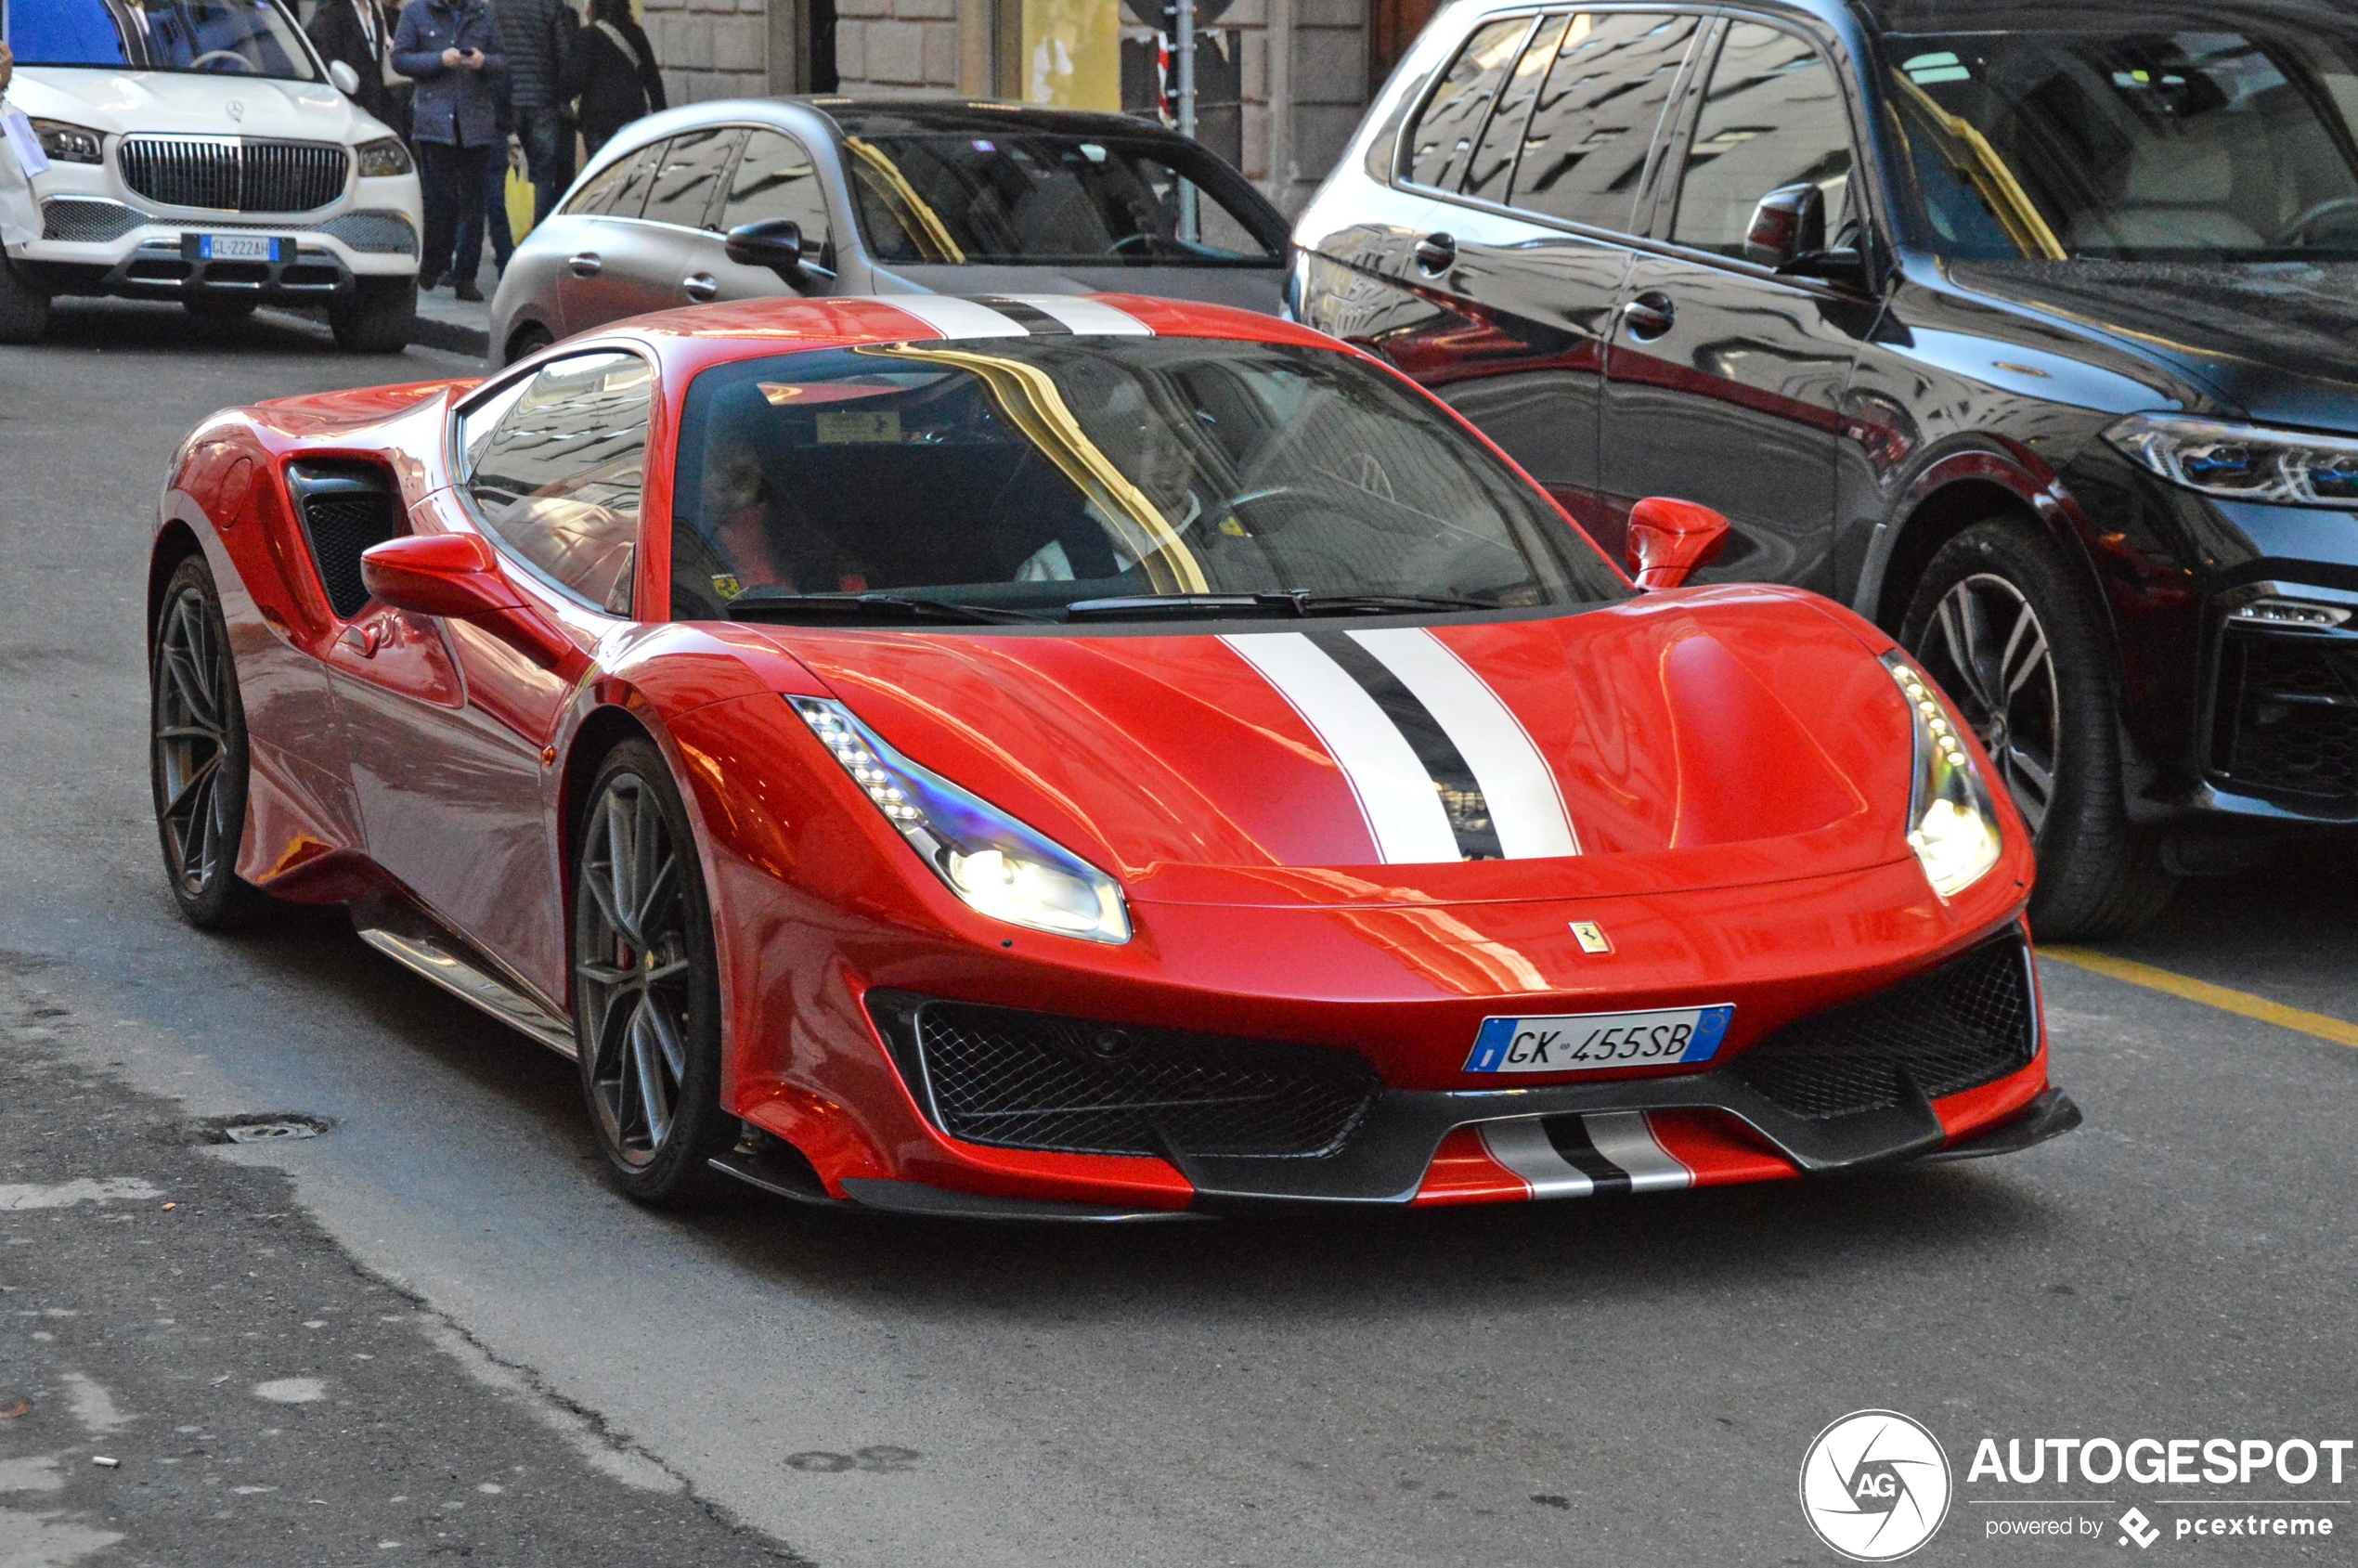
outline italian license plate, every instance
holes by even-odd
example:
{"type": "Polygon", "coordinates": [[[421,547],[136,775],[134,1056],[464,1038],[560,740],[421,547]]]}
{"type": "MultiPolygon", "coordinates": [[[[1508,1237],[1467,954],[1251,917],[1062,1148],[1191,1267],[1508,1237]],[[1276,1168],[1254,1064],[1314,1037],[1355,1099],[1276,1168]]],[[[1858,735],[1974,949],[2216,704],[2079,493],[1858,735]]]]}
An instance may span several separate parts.
{"type": "Polygon", "coordinates": [[[274,236],[238,234],[209,234],[195,237],[198,257],[207,260],[278,261],[286,253],[279,247],[292,245],[292,241],[274,236]]]}
{"type": "Polygon", "coordinates": [[[1475,1073],[1557,1073],[1708,1061],[1723,1041],[1735,1009],[1732,1004],[1691,1008],[1525,1017],[1490,1017],[1483,1025],[1464,1070],[1475,1073]]]}

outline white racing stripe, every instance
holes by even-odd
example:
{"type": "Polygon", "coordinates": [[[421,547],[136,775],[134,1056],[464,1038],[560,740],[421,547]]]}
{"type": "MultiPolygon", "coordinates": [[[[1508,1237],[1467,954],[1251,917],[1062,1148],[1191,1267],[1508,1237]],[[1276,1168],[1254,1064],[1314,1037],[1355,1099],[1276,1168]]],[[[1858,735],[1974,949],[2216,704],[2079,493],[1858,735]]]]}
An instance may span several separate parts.
{"type": "Polygon", "coordinates": [[[1646,1113],[1634,1111],[1584,1116],[1584,1128],[1591,1144],[1600,1155],[1628,1173],[1633,1193],[1683,1188],[1692,1185],[1695,1173],[1665,1150],[1652,1134],[1646,1113]]]}
{"type": "Polygon", "coordinates": [[[1518,719],[1486,682],[1432,632],[1422,628],[1352,631],[1350,635],[1391,670],[1432,715],[1471,768],[1485,799],[1503,856],[1511,859],[1577,855],[1582,851],[1554,774],[1518,719]]]}
{"type": "Polygon", "coordinates": [[[943,295],[893,295],[887,302],[895,308],[924,321],[949,339],[966,339],[1030,336],[1029,330],[1012,317],[973,300],[943,295]]]}
{"type": "Polygon", "coordinates": [[[1229,635],[1222,638],[1291,703],[1336,761],[1359,799],[1382,862],[1394,863],[1452,862],[1462,859],[1457,838],[1432,777],[1398,729],[1363,688],[1331,658],[1299,632],[1229,635]]]}
{"type": "Polygon", "coordinates": [[[1153,336],[1153,331],[1147,324],[1124,311],[1103,301],[1085,296],[1067,295],[1006,295],[1002,297],[1033,307],[1061,322],[1075,334],[1098,335],[1153,336]]]}
{"type": "Polygon", "coordinates": [[[1539,1117],[1481,1123],[1476,1131],[1489,1157],[1531,1186],[1533,1198],[1587,1197],[1595,1191],[1594,1180],[1564,1160],[1553,1146],[1539,1117]]]}

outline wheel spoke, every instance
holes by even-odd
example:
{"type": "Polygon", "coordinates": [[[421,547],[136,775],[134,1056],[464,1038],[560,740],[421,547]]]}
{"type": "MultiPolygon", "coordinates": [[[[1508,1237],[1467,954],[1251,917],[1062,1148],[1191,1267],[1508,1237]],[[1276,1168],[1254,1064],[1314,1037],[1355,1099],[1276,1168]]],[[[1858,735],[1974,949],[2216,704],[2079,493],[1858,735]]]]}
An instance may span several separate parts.
{"type": "Polygon", "coordinates": [[[684,1082],[687,1070],[686,1050],[673,1021],[658,1000],[650,995],[643,1011],[643,1016],[662,1053],[663,1059],[674,1082],[684,1082]]]}
{"type": "Polygon", "coordinates": [[[632,946],[643,952],[646,945],[631,915],[636,904],[632,895],[632,864],[636,852],[635,836],[630,830],[628,812],[618,792],[609,794],[604,801],[609,858],[606,897],[601,900],[602,912],[607,914],[615,930],[632,946]]]}
{"type": "Polygon", "coordinates": [[[2002,759],[2009,788],[2034,835],[2041,830],[2054,795],[2053,771],[2028,748],[2018,743],[2009,744],[2002,759]]]}
{"type": "Polygon", "coordinates": [[[639,929],[652,933],[656,929],[654,916],[662,901],[670,891],[677,874],[677,858],[665,851],[647,882],[644,893],[633,914],[634,923],[639,929]]]}
{"type": "Polygon", "coordinates": [[[632,1021],[630,1040],[638,1090],[643,1106],[650,1145],[659,1148],[670,1129],[670,1101],[663,1073],[660,1044],[652,1024],[653,1009],[642,1002],[632,1021]]]}
{"type": "Polygon", "coordinates": [[[1986,705],[1986,698],[1979,689],[1972,654],[1969,629],[1961,624],[1960,597],[1966,591],[1962,586],[1942,599],[1936,611],[1936,618],[1950,655],[1950,661],[1966,690],[1955,694],[1986,705]]]}
{"type": "Polygon", "coordinates": [[[2006,671],[2004,693],[2009,701],[2047,663],[2047,646],[2043,632],[2029,604],[2025,602],[2000,663],[2002,673],[2006,671]]]}
{"type": "Polygon", "coordinates": [[[167,817],[178,817],[199,791],[202,790],[218,770],[222,754],[216,749],[178,784],[164,809],[167,817]]]}
{"type": "Polygon", "coordinates": [[[631,968],[583,960],[576,965],[576,973],[582,978],[608,987],[621,987],[628,986],[641,979],[641,972],[631,968]]]}

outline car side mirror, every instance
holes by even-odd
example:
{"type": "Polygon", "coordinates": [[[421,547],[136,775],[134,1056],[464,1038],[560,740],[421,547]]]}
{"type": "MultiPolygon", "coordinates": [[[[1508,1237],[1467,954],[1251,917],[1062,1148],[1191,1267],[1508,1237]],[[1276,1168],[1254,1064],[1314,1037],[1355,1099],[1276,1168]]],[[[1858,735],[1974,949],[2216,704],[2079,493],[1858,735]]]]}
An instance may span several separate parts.
{"type": "Polygon", "coordinates": [[[729,259],[741,265],[768,267],[792,287],[803,281],[803,241],[798,224],[789,219],[770,219],[745,224],[727,232],[723,248],[729,259]]]}
{"type": "Polygon", "coordinates": [[[496,553],[483,538],[467,533],[399,537],[369,548],[361,554],[361,580],[378,603],[412,614],[468,620],[481,626],[545,668],[561,668],[580,656],[572,643],[527,603],[501,571],[496,553]]]}
{"type": "Polygon", "coordinates": [[[1650,497],[1638,501],[1629,514],[1626,538],[1627,561],[1631,574],[1640,590],[1653,591],[1680,587],[1693,572],[1717,557],[1730,535],[1730,524],[1724,515],[1701,504],[1663,497],[1650,497]]]}
{"type": "Polygon", "coordinates": [[[1787,268],[1801,258],[1823,253],[1827,244],[1824,192],[1816,184],[1804,182],[1774,189],[1762,198],[1754,210],[1744,242],[1745,259],[1774,269],[1787,268]]]}
{"type": "Polygon", "coordinates": [[[342,59],[330,61],[328,68],[330,79],[333,85],[347,97],[356,97],[360,88],[360,78],[352,66],[342,59]]]}

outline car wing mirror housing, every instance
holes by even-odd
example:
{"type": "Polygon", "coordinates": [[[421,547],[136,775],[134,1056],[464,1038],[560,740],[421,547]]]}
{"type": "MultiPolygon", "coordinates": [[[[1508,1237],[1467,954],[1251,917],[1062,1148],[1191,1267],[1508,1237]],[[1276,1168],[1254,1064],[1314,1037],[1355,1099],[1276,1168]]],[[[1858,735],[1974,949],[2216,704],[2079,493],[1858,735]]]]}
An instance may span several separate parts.
{"type": "Polygon", "coordinates": [[[1775,269],[1786,269],[1804,257],[1824,253],[1827,242],[1825,203],[1822,190],[1816,184],[1805,182],[1772,189],[1756,203],[1745,237],[1744,254],[1747,260],[1775,269]]]}
{"type": "Polygon", "coordinates": [[[377,603],[415,615],[464,619],[479,625],[545,668],[559,668],[578,658],[578,650],[527,603],[502,572],[496,553],[483,538],[468,533],[399,537],[372,547],[361,555],[362,580],[377,603]]]}
{"type": "Polygon", "coordinates": [[[1651,497],[1635,503],[1628,519],[1626,541],[1628,567],[1639,588],[1651,592],[1682,586],[1692,573],[1717,557],[1725,547],[1730,525],[1724,515],[1702,504],[1663,497],[1651,497]]]}
{"type": "Polygon", "coordinates": [[[723,248],[729,259],[741,265],[768,267],[792,287],[804,279],[804,252],[800,227],[790,219],[770,219],[747,223],[727,232],[723,248]]]}
{"type": "Polygon", "coordinates": [[[353,67],[345,61],[339,59],[329,63],[328,69],[330,81],[335,87],[348,98],[356,97],[360,87],[359,76],[353,67]]]}

